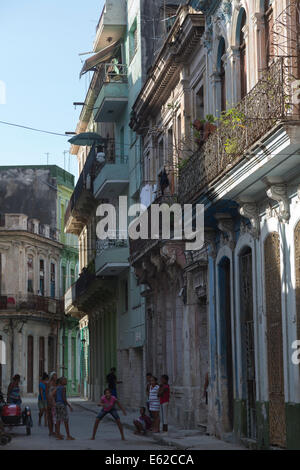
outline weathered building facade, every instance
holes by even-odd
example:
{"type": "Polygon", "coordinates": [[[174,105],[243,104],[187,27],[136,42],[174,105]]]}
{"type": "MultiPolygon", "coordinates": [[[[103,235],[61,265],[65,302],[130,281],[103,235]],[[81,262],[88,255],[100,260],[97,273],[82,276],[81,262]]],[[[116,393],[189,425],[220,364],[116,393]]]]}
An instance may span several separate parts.
{"type": "MultiPolygon", "coordinates": [[[[205,245],[199,253],[186,253],[178,242],[136,241],[131,245],[131,261],[145,289],[147,318],[147,362],[157,371],[168,369],[173,391],[171,411],[184,426],[188,419],[180,409],[180,381],[186,379],[185,396],[192,396],[192,386],[199,387],[198,404],[203,391],[205,362],[188,360],[208,348],[206,358],[209,377],[207,419],[207,430],[221,438],[237,438],[260,448],[277,447],[299,448],[298,416],[299,400],[299,366],[292,362],[293,344],[298,337],[298,260],[299,108],[299,1],[236,1],[189,1],[189,6],[194,8],[194,13],[182,8],[166,42],[148,80],[134,106],[133,129],[143,134],[143,160],[151,195],[150,201],[173,202],[177,193],[180,203],[204,204],[205,211],[205,245]],[[193,53],[180,70],[180,48],[184,41],[185,20],[180,20],[180,15],[197,15],[205,17],[205,29],[193,53]],[[164,166],[168,179],[168,188],[159,194],[161,184],[160,173],[164,166]],[[173,373],[178,357],[182,357],[183,371],[178,377],[173,373]],[[185,79],[181,84],[175,74],[178,68],[185,79]],[[194,364],[198,364],[195,383],[192,370],[194,364]],[[193,88],[194,76],[200,88],[193,88]],[[189,308],[195,316],[185,316],[189,308]],[[176,35],[176,21],[181,27],[176,35]],[[197,63],[194,75],[193,56],[197,63]],[[176,180],[176,159],[179,178],[176,180]],[[182,329],[178,334],[178,319],[182,329]],[[174,272],[170,279],[170,266],[174,272]]],[[[196,422],[204,420],[199,408],[196,422]]],[[[142,191],[140,201],[147,201],[142,191]]]]}
{"type": "MultiPolygon", "coordinates": [[[[171,413],[176,422],[187,428],[207,424],[207,407],[203,397],[205,378],[208,371],[208,338],[206,306],[206,279],[207,256],[205,251],[194,257],[186,255],[184,242],[178,242],[137,240],[131,242],[131,262],[140,281],[146,287],[143,291],[146,301],[147,336],[146,349],[146,368],[159,378],[163,374],[169,375],[171,387],[171,413]]],[[[191,123],[198,115],[203,97],[203,70],[205,66],[205,57],[201,39],[204,32],[205,20],[204,15],[187,6],[182,6],[177,13],[169,34],[153,65],[152,70],[134,105],[131,125],[134,131],[143,135],[143,160],[144,178],[140,193],[141,202],[151,214],[151,203],[171,205],[178,201],[178,174],[181,162],[185,155],[195,147],[191,133],[191,123]],[[169,186],[163,188],[162,175],[166,171],[169,186]]]]}
{"type": "Polygon", "coordinates": [[[22,393],[38,394],[38,381],[43,372],[55,370],[68,378],[68,394],[78,394],[80,345],[78,322],[65,316],[62,300],[64,288],[71,284],[71,278],[76,276],[78,271],[78,257],[77,240],[72,235],[65,236],[62,225],[64,214],[74,183],[74,176],[56,166],[26,166],[22,167],[0,167],[1,237],[1,316],[2,321],[0,334],[6,341],[8,362],[2,368],[2,384],[4,391],[14,373],[20,373],[22,377],[22,393]],[[14,275],[18,265],[18,276],[14,275]]]}
{"type": "MultiPolygon", "coordinates": [[[[112,204],[119,213],[119,197],[127,197],[128,205],[138,202],[142,178],[140,152],[140,142],[129,128],[132,106],[145,79],[157,46],[156,38],[149,41],[155,27],[155,36],[159,36],[165,27],[161,8],[164,2],[128,1],[107,1],[97,27],[94,49],[95,55],[85,61],[82,73],[92,69],[94,73],[76,132],[97,131],[103,138],[104,156],[97,156],[96,148],[72,147],[72,153],[77,155],[81,174],[66,217],[66,231],[79,234],[81,275],[76,286],[66,294],[66,308],[75,315],[88,315],[90,350],[88,396],[97,399],[106,385],[106,376],[112,367],[117,367],[118,380],[122,382],[119,386],[119,392],[125,405],[132,406],[144,403],[145,349],[145,317],[144,302],[133,270],[129,264],[129,247],[127,238],[123,238],[117,217],[117,239],[96,240],[96,209],[103,202],[112,204]],[[107,36],[111,38],[110,44],[106,40],[107,36]]],[[[125,225],[129,221],[125,215],[125,225]]]]}

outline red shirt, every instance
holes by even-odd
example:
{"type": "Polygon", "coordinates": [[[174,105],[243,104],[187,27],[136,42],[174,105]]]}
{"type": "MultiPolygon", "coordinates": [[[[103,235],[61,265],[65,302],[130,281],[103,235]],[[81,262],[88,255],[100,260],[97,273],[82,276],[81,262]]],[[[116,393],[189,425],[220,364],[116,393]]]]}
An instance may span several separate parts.
{"type": "Polygon", "coordinates": [[[109,401],[105,396],[102,396],[101,401],[103,405],[104,410],[107,412],[111,410],[114,406],[117,399],[116,397],[112,395],[109,401]]]}
{"type": "Polygon", "coordinates": [[[169,403],[170,395],[170,388],[168,384],[165,384],[161,387],[163,387],[163,394],[164,395],[160,396],[160,404],[169,403]]]}

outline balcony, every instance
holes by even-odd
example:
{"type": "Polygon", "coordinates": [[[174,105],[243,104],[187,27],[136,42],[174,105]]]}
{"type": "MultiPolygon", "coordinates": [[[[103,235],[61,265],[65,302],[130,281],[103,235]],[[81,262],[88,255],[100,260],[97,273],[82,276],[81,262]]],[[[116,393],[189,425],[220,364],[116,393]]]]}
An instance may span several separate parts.
{"type": "Polygon", "coordinates": [[[96,154],[95,147],[92,147],[85,164],[83,170],[80,175],[77,183],[68,205],[65,215],[65,232],[79,235],[87,222],[92,209],[93,209],[95,201],[93,195],[93,181],[97,167],[96,154]]]}
{"type": "Polygon", "coordinates": [[[60,237],[60,233],[57,229],[50,226],[46,224],[41,224],[39,220],[34,218],[30,218],[24,214],[1,214],[0,219],[0,231],[22,231],[37,235],[51,240],[59,243],[60,237]]]}
{"type": "Polygon", "coordinates": [[[129,249],[127,240],[120,240],[118,239],[114,240],[111,239],[107,240],[97,240],[97,254],[95,262],[95,268],[97,275],[102,276],[117,276],[125,270],[129,268],[129,249]]]}
{"type": "Polygon", "coordinates": [[[8,294],[0,296],[0,314],[5,312],[32,313],[30,312],[43,313],[59,316],[64,313],[64,306],[62,301],[55,299],[36,295],[28,293],[29,294],[8,294]]]}
{"type": "Polygon", "coordinates": [[[128,101],[128,76],[127,65],[110,63],[108,64],[103,64],[100,74],[99,81],[100,79],[100,91],[94,106],[94,116],[95,122],[117,122],[127,105],[128,101]]]}
{"type": "Polygon", "coordinates": [[[129,177],[128,156],[123,156],[121,157],[115,157],[112,159],[108,160],[99,173],[94,182],[94,197],[97,199],[108,199],[111,197],[121,195],[125,191],[129,184],[129,177]]]}
{"type": "Polygon", "coordinates": [[[96,36],[94,44],[94,51],[97,52],[109,45],[107,38],[111,38],[110,43],[115,42],[120,40],[123,36],[126,31],[127,21],[126,0],[106,0],[104,8],[96,29],[96,36]]]}
{"type": "Polygon", "coordinates": [[[81,318],[83,316],[96,306],[103,302],[107,301],[114,296],[114,286],[110,280],[106,281],[98,278],[93,269],[89,268],[84,268],[77,282],[72,285],[66,293],[64,298],[65,306],[65,312],[77,318],[81,318]]]}
{"type": "Polygon", "coordinates": [[[299,111],[293,103],[292,83],[296,78],[287,64],[287,58],[281,58],[264,72],[257,84],[236,107],[229,111],[221,121],[217,129],[206,141],[200,150],[187,159],[180,171],[179,180],[179,197],[181,202],[194,201],[204,189],[208,189],[233,168],[248,157],[262,141],[268,135],[279,125],[288,122],[299,120],[299,111]]]}

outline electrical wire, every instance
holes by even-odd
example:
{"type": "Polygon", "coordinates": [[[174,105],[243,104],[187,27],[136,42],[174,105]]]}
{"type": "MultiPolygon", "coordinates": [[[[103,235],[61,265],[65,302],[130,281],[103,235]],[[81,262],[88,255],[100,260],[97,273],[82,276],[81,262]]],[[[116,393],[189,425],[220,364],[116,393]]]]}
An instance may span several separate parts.
{"type": "Polygon", "coordinates": [[[37,132],[45,133],[53,135],[61,136],[66,137],[66,134],[64,134],[48,131],[39,129],[13,123],[2,121],[0,121],[0,124],[3,124],[15,127],[22,128],[29,130],[31,130],[37,132]]]}

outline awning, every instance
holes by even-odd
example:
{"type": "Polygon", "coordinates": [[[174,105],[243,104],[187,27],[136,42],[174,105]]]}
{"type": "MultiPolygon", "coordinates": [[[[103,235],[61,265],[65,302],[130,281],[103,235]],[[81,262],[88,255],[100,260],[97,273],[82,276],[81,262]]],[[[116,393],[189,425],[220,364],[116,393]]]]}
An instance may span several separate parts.
{"type": "Polygon", "coordinates": [[[106,62],[110,60],[116,47],[119,43],[119,41],[116,41],[109,46],[103,49],[88,59],[86,60],[80,73],[80,77],[84,74],[91,70],[95,69],[95,67],[99,64],[103,62],[106,62]]]}

